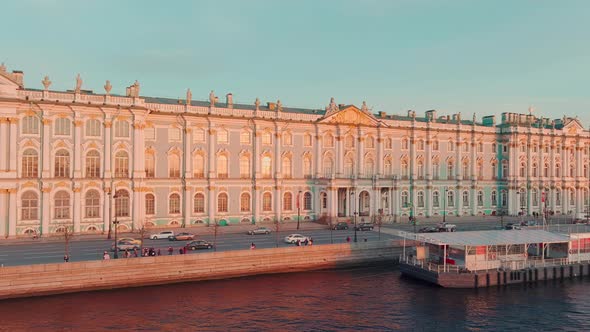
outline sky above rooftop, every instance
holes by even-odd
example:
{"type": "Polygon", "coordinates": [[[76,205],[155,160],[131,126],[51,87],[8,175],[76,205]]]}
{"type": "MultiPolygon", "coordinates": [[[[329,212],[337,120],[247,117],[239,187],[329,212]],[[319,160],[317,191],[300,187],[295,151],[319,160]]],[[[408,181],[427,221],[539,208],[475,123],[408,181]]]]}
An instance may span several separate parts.
{"type": "Polygon", "coordinates": [[[105,80],[111,80],[114,93],[124,93],[124,88],[139,79],[142,95],[182,98],[190,87],[195,99],[207,100],[211,89],[220,97],[232,91],[236,103],[253,103],[257,96],[264,102],[280,100],[287,107],[323,108],[333,95],[337,103],[361,105],[363,100],[376,112],[403,114],[411,108],[420,114],[429,109],[439,109],[439,115],[461,112],[465,118],[510,112],[525,113],[531,105],[536,115],[554,118],[578,115],[585,128],[590,124],[590,104],[588,82],[590,63],[590,1],[562,1],[382,0],[295,1],[259,0],[237,1],[116,1],[20,0],[2,3],[0,62],[5,62],[9,70],[17,69],[25,71],[25,85],[29,88],[42,88],[41,80],[47,74],[53,82],[51,89],[64,90],[74,88],[76,74],[81,73],[85,88],[102,94],[105,80]]]}

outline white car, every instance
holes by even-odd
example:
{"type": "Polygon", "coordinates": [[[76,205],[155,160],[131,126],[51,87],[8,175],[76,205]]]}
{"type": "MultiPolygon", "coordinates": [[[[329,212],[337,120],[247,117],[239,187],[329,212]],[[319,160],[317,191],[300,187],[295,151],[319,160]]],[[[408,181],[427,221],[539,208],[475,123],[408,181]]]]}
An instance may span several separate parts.
{"type": "Polygon", "coordinates": [[[290,234],[284,238],[284,242],[293,244],[297,242],[298,241],[302,242],[309,241],[310,239],[309,237],[299,234],[290,234]]]}
{"type": "Polygon", "coordinates": [[[149,238],[153,240],[164,239],[169,239],[174,237],[174,232],[172,231],[162,231],[162,232],[155,234],[151,234],[149,238]]]}

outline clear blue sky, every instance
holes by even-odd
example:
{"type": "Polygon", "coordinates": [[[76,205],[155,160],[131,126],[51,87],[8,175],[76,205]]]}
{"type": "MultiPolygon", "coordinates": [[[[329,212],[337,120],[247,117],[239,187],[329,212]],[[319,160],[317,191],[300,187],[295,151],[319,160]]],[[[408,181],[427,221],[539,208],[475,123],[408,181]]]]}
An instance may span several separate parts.
{"type": "Polygon", "coordinates": [[[110,79],[115,93],[120,93],[136,79],[141,82],[143,95],[184,98],[186,89],[190,86],[194,98],[206,100],[211,89],[220,97],[231,91],[236,102],[252,104],[257,96],[264,102],[280,99],[285,106],[320,108],[327,105],[332,95],[338,103],[361,104],[364,99],[373,110],[397,114],[413,108],[420,114],[431,108],[447,114],[460,112],[469,119],[475,111],[479,117],[508,111],[526,113],[529,105],[535,106],[536,114],[553,118],[578,115],[586,128],[590,122],[589,76],[590,62],[590,1],[523,1],[423,0],[255,1],[112,1],[21,0],[2,3],[0,26],[2,32],[0,58],[9,68],[25,70],[25,86],[41,89],[42,77],[47,74],[54,83],[51,89],[73,89],[77,72],[81,74],[85,88],[103,93],[104,80],[110,79]]]}

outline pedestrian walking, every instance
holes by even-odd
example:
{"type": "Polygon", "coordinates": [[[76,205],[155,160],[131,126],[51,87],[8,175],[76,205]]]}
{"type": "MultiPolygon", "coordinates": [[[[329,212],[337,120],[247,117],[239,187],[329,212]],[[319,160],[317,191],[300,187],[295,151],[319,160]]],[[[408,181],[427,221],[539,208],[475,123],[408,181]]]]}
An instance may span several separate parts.
{"type": "Polygon", "coordinates": [[[65,254],[63,260],[64,258],[64,262],[69,262],[69,255],[65,254]]]}
{"type": "Polygon", "coordinates": [[[173,248],[171,247],[169,247],[168,250],[169,255],[172,255],[173,253],[173,248]]]}
{"type": "Polygon", "coordinates": [[[250,246],[250,249],[253,250],[256,248],[256,245],[252,242],[250,246]]]}
{"type": "Polygon", "coordinates": [[[347,236],[346,241],[348,243],[351,241],[350,236],[347,236]]]}
{"type": "Polygon", "coordinates": [[[367,242],[367,238],[364,238],[364,242],[367,242]]]}
{"type": "Polygon", "coordinates": [[[306,238],[304,242],[304,244],[306,247],[309,243],[309,240],[306,238]]]}
{"type": "Polygon", "coordinates": [[[130,251],[129,253],[128,249],[125,249],[124,256],[125,258],[129,258],[130,256],[130,251]]]}
{"type": "Polygon", "coordinates": [[[296,246],[301,246],[301,241],[299,240],[296,241],[296,246]]]}
{"type": "Polygon", "coordinates": [[[181,248],[179,248],[179,254],[183,254],[183,249],[181,248]]]}
{"type": "Polygon", "coordinates": [[[160,256],[161,255],[161,251],[159,247],[157,251],[157,256],[160,256]]]}
{"type": "Polygon", "coordinates": [[[110,260],[110,254],[106,251],[104,251],[103,256],[103,260],[110,260]]]}
{"type": "Polygon", "coordinates": [[[309,245],[312,246],[313,244],[313,240],[311,237],[309,240],[309,245]]]}
{"type": "Polygon", "coordinates": [[[134,257],[138,257],[138,252],[137,248],[134,248],[134,257]]]}

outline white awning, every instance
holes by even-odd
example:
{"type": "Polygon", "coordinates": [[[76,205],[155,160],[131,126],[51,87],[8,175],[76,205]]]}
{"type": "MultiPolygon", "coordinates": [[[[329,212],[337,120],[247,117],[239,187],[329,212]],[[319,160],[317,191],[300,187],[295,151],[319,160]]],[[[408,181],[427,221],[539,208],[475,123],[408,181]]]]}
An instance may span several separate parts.
{"type": "Polygon", "coordinates": [[[489,231],[477,231],[449,232],[418,234],[416,240],[428,243],[440,245],[471,246],[507,245],[516,244],[551,243],[564,243],[570,241],[570,237],[563,234],[554,233],[543,230],[491,230],[489,231]]]}

